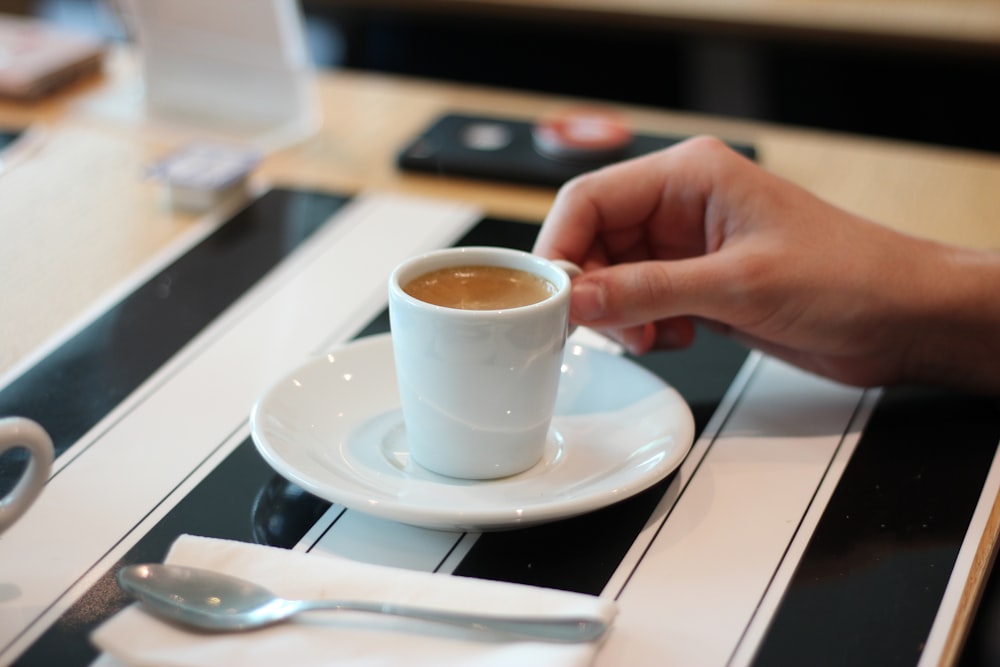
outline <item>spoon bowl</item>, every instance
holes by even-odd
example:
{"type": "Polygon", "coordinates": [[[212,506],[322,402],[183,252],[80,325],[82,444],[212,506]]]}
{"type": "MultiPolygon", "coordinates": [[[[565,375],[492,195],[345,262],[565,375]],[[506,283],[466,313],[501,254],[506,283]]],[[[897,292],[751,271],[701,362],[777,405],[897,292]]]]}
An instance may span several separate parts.
{"type": "Polygon", "coordinates": [[[601,618],[592,617],[488,615],[441,611],[409,606],[346,600],[287,600],[255,583],[210,570],[167,564],[138,564],[124,567],[118,571],[117,580],[122,589],[135,598],[153,615],[184,626],[211,631],[232,631],[247,630],[281,622],[300,612],[316,610],[334,610],[383,614],[416,619],[517,638],[566,643],[597,640],[606,630],[607,625],[601,618]]]}

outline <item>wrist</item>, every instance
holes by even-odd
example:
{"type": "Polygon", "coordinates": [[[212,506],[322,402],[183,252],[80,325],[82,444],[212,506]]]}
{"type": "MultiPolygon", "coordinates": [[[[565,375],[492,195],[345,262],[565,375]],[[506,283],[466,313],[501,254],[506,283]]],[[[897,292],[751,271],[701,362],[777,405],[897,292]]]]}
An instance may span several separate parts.
{"type": "Polygon", "coordinates": [[[928,242],[925,264],[918,269],[922,279],[914,282],[923,289],[913,290],[916,317],[909,324],[913,327],[903,379],[910,382],[937,384],[973,390],[1000,393],[1000,253],[944,246],[928,242]]]}

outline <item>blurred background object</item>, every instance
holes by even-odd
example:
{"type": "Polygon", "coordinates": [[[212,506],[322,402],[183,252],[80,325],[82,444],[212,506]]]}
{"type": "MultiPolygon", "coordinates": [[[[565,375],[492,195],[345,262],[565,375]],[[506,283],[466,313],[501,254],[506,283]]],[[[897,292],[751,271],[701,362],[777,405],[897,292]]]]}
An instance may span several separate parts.
{"type": "Polygon", "coordinates": [[[306,44],[304,22],[297,0],[169,0],[119,0],[116,13],[142,54],[144,112],[149,121],[252,144],[262,149],[295,142],[314,133],[320,124],[312,58],[306,44]]]}
{"type": "MultiPolygon", "coordinates": [[[[799,9],[820,16],[838,11],[860,22],[866,15],[879,24],[870,28],[842,19],[826,32],[818,18],[810,30],[799,25],[763,27],[740,25],[740,15],[715,20],[601,20],[600,1],[530,3],[301,0],[310,54],[317,65],[355,68],[501,86],[729,116],[990,151],[1000,151],[1000,104],[991,93],[1000,79],[1000,38],[990,39],[991,31],[1000,30],[1000,3],[983,0],[931,0],[888,3],[885,8],[860,2],[824,2],[799,9]],[[934,23],[935,14],[954,13],[954,26],[942,25],[938,34],[918,34],[934,23]],[[895,9],[901,13],[895,35],[885,35],[895,9]],[[558,5],[583,8],[574,12],[556,12],[558,5]]],[[[0,11],[40,15],[55,22],[83,26],[116,40],[125,38],[112,0],[0,0],[0,11]]],[[[734,4],[734,11],[758,6],[774,13],[796,9],[797,3],[761,2],[734,4]]],[[[657,11],[665,14],[675,0],[664,0],[657,11]]],[[[724,2],[706,4],[706,13],[724,2]]]]}
{"type": "Polygon", "coordinates": [[[16,99],[35,99],[46,95],[80,78],[100,71],[105,48],[103,39],[87,30],[54,25],[30,16],[0,14],[0,97],[16,99]]]}

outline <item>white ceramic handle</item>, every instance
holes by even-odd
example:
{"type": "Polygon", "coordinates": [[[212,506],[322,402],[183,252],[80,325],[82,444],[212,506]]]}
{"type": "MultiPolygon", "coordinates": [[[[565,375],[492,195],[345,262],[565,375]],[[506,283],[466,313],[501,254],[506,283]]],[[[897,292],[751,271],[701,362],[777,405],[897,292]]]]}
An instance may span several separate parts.
{"type": "Polygon", "coordinates": [[[23,447],[29,452],[30,457],[29,462],[22,475],[12,490],[0,500],[0,532],[4,531],[24,513],[41,492],[49,476],[54,456],[54,450],[52,440],[44,429],[34,421],[20,417],[0,418],[0,454],[14,448],[23,447]]]}
{"type": "MultiPolygon", "coordinates": [[[[571,280],[582,274],[583,272],[582,268],[570,261],[561,259],[552,260],[552,263],[565,271],[571,280]]],[[[568,335],[572,335],[576,329],[577,325],[570,323],[568,329],[568,335]]]]}
{"type": "Polygon", "coordinates": [[[576,264],[567,260],[558,259],[551,262],[565,271],[569,276],[571,280],[582,274],[583,270],[576,264]]]}

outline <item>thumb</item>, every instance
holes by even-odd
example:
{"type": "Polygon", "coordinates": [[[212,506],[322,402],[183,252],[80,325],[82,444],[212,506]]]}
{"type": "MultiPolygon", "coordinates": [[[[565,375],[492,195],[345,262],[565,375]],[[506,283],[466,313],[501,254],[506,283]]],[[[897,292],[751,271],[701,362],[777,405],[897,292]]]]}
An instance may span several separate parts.
{"type": "Polygon", "coordinates": [[[697,316],[716,319],[722,310],[721,301],[724,297],[722,271],[714,271],[717,264],[712,255],[672,261],[650,261],[626,263],[585,272],[573,281],[571,297],[571,317],[576,323],[598,327],[626,327],[682,316],[697,316]]]}

